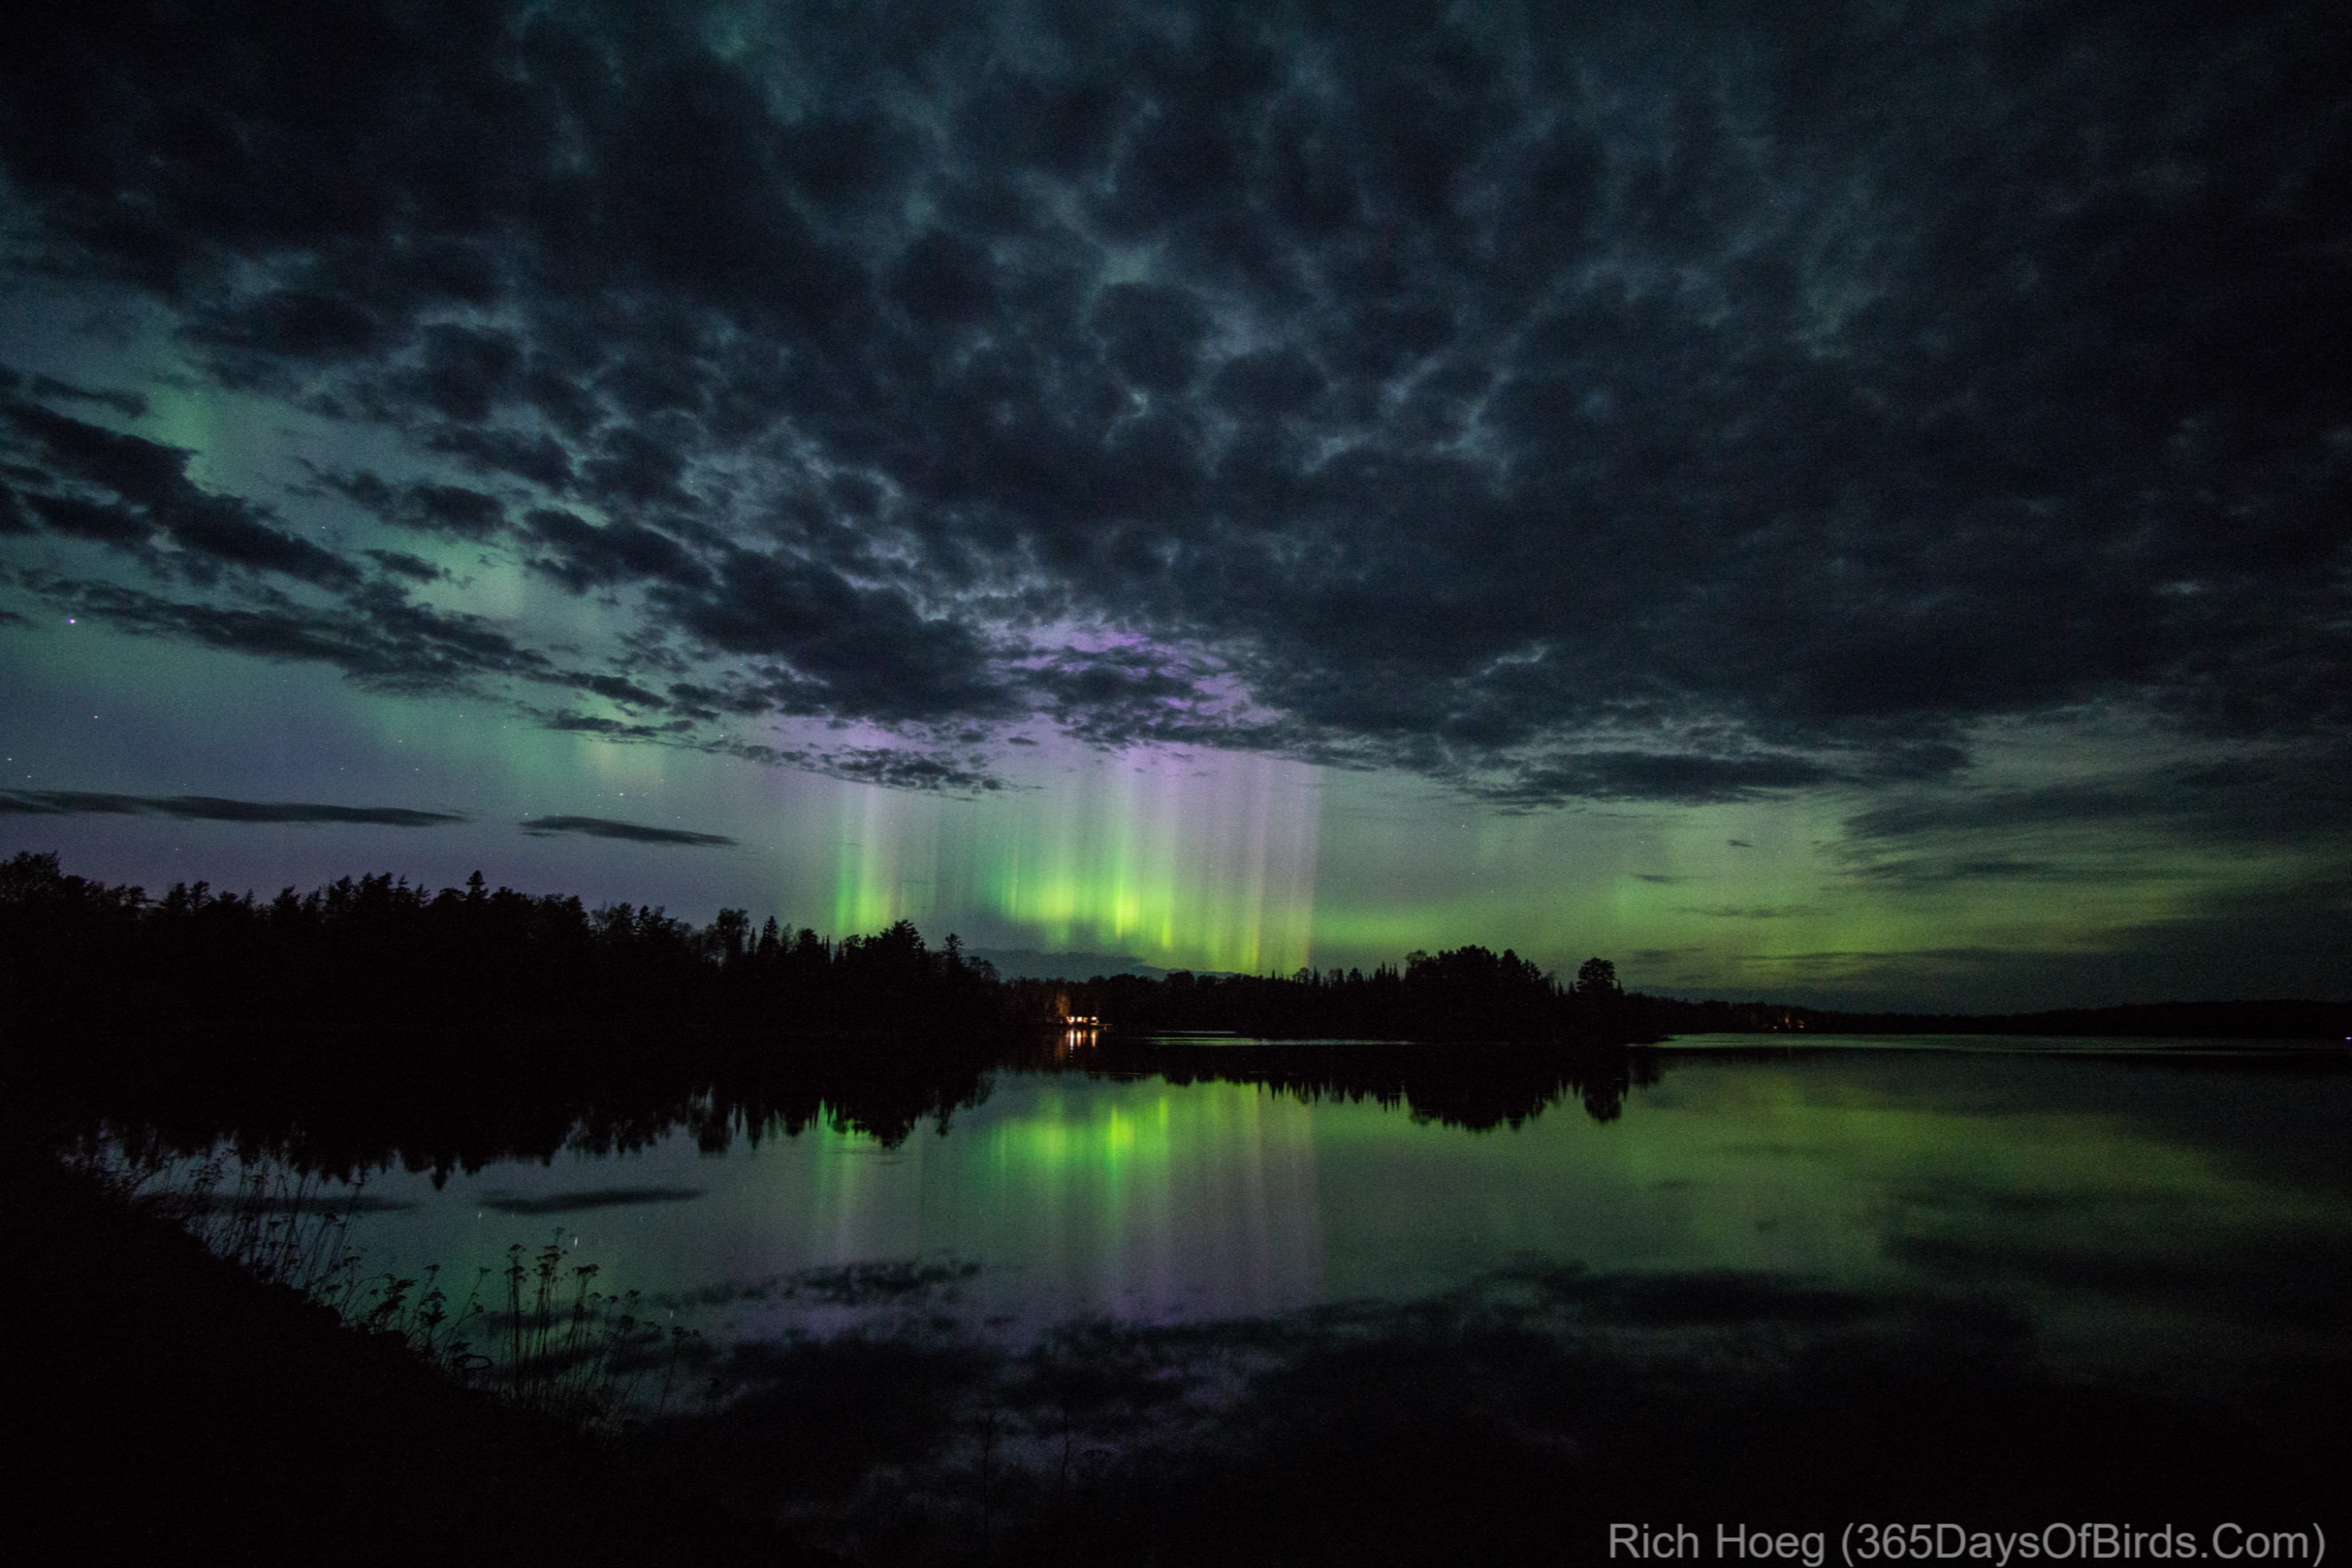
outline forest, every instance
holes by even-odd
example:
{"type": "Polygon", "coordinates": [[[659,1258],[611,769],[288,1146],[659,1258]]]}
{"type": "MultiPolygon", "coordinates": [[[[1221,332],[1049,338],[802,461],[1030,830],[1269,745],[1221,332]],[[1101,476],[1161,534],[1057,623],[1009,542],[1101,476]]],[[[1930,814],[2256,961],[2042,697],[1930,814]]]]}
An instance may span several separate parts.
{"type": "Polygon", "coordinates": [[[1591,957],[1566,983],[1515,952],[1468,945],[1363,970],[1300,970],[1288,976],[1175,973],[1007,980],[950,934],[935,949],[910,921],[836,940],[726,908],[701,927],[655,908],[488,888],[478,871],[464,887],[433,890],[383,872],[265,900],[183,882],[157,896],[65,873],[56,854],[24,853],[0,863],[0,941],[8,955],[6,1027],[11,1034],[89,1042],[130,1029],[150,1042],[228,1034],[436,1052],[462,1048],[470,1062],[633,1052],[657,1039],[668,1049],[724,1039],[735,1049],[790,1042],[872,1039],[1002,1047],[1078,1023],[1105,1036],[1223,1035],[1266,1039],[1632,1045],[1684,1034],[1979,1034],[2340,1039],[2352,1033],[2352,1006],[2315,1001],[2173,1002],[2001,1016],[1841,1012],[1769,1002],[1691,1001],[1624,991],[1609,959],[1591,957]]]}
{"type": "Polygon", "coordinates": [[[1607,960],[1592,959],[1569,985],[1517,955],[1471,945],[1374,970],[1272,976],[1119,976],[1066,981],[1003,980],[951,935],[934,949],[910,921],[834,941],[728,909],[699,927],[654,908],[488,889],[479,875],[437,892],[383,873],[266,899],[179,883],[160,897],[64,873],[55,855],[24,853],[0,865],[0,936],[12,956],[11,1012],[18,1027],[88,1032],[127,1025],[184,1030],[333,1031],[339,1037],[416,1039],[424,1032],[509,1048],[553,1040],[577,1050],[658,1030],[674,1039],[702,1032],[771,1039],[865,1037],[1013,1039],[1084,1017],[1110,1032],[1213,1031],[1269,1037],[1617,1042],[1643,1035],[1642,999],[1624,996],[1607,960]]]}

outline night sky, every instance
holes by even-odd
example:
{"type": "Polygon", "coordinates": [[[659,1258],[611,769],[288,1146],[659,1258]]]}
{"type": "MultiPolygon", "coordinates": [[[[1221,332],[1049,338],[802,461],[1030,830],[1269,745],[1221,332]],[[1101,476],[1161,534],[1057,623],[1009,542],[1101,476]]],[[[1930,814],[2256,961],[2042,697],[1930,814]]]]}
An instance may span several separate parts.
{"type": "Polygon", "coordinates": [[[0,29],[0,853],[56,849],[80,874],[260,890],[372,870],[659,903],[699,921],[725,904],[840,934],[909,916],[932,938],[1255,972],[1363,963],[1475,941],[1563,967],[1605,952],[1632,985],[1672,993],[1973,1008],[2352,992],[2352,9],[2340,5],[1761,4],[1601,5],[653,5],[13,6],[0,29]]]}

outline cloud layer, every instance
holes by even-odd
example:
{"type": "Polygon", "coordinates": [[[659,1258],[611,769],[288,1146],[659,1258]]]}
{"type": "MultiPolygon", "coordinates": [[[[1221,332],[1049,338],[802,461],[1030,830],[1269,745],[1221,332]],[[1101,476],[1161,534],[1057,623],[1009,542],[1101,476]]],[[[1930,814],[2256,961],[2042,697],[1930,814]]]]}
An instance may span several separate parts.
{"type": "Polygon", "coordinates": [[[355,807],[308,803],[269,803],[194,795],[158,797],[79,792],[0,790],[0,815],[43,816],[155,816],[183,820],[263,824],[323,824],[429,827],[466,822],[463,815],[391,807],[355,807]]]}
{"type": "Polygon", "coordinates": [[[1631,15],[1197,7],[383,7],[344,17],[251,3],[174,17],[91,5],[0,23],[0,153],[14,267],[157,311],[198,381],[393,438],[409,461],[318,454],[301,495],[193,478],[191,450],[138,431],[146,393],[20,374],[3,389],[7,592],[145,634],[334,667],[386,689],[510,693],[544,721],[927,788],[989,788],[995,746],[1025,729],[1113,744],[1157,739],[1410,769],[1522,807],[1578,799],[1701,802],[1949,773],[1983,720],[2120,703],[2196,734],[2340,752],[2352,713],[2352,92],[2325,61],[2352,55],[2352,19],[2332,8],[2231,7],[2154,26],[2066,7],[1664,6],[1631,15]],[[540,621],[467,597],[467,560],[520,573],[553,608],[540,621]],[[791,721],[866,727],[857,746],[778,738],[791,721]],[[556,612],[602,617],[599,641],[560,635],[556,612]]]}
{"type": "Polygon", "coordinates": [[[525,819],[521,825],[524,833],[541,837],[562,834],[571,834],[646,844],[683,846],[732,846],[738,841],[730,837],[706,833],[660,827],[582,816],[549,816],[525,819]]]}

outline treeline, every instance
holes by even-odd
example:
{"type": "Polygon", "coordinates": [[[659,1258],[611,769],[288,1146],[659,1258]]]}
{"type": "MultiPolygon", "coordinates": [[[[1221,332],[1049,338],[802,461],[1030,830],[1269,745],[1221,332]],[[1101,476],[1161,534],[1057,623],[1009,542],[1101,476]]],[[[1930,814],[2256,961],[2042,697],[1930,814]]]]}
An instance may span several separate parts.
{"type": "Polygon", "coordinates": [[[1320,1039],[1618,1043],[1654,1038],[1639,1017],[1638,999],[1623,994],[1609,960],[1589,959],[1573,984],[1563,984],[1507,948],[1501,955],[1475,945],[1437,953],[1411,953],[1402,967],[1298,972],[1291,976],[1201,976],[1180,971],[1159,979],[1121,974],[1082,982],[1014,982],[1021,1014],[1049,1019],[1063,1016],[1098,1019],[1105,1028],[1122,1034],[1222,1033],[1271,1039],[1320,1039]]]}
{"type": "Polygon", "coordinates": [[[465,887],[431,891],[386,873],[264,900],[181,883],[160,898],[64,874],[55,855],[21,854],[0,867],[0,939],[10,957],[13,1026],[66,1032],[182,1024],[242,1032],[313,1031],[489,1041],[597,1041],[654,1030],[765,1038],[940,1036],[1010,1039],[1079,1016],[1119,1032],[1219,1031],[1281,1038],[1565,1041],[1624,1040],[1631,1012],[1607,961],[1592,959],[1570,987],[1515,954],[1471,946],[1374,969],[1269,977],[1119,976],[1079,982],[1002,982],[988,963],[966,958],[956,936],[934,951],[911,922],[834,942],[728,909],[700,928],[654,909],[488,889],[478,872],[465,887]]]}
{"type": "Polygon", "coordinates": [[[469,1040],[602,1039],[646,1032],[751,1031],[764,1037],[990,1033],[1008,1026],[1007,994],[987,964],[965,962],[956,940],[933,952],[910,922],[833,942],[769,922],[755,931],[743,910],[727,910],[703,928],[628,902],[587,909],[578,898],[488,889],[478,872],[464,888],[431,891],[386,874],[343,879],[299,897],[290,888],[268,901],[182,883],[161,898],[61,873],[56,855],[22,854],[0,866],[0,941],[8,955],[10,1026],[85,1034],[96,1027],[192,1026],[236,1031],[331,1030],[341,1036],[458,1037],[469,1040]]]}
{"type": "Polygon", "coordinates": [[[7,1138],[70,1143],[107,1128],[185,1151],[229,1143],[339,1174],[393,1163],[442,1173],[504,1159],[643,1146],[683,1126],[708,1150],[825,1121],[895,1142],[985,1097],[992,1064],[1030,1030],[989,967],[928,947],[911,924],[833,943],[726,911],[705,928],[646,909],[467,886],[431,892],[387,875],[364,877],[268,900],[179,885],[159,898],[62,873],[56,856],[23,854],[0,865],[0,1094],[7,1138]]]}

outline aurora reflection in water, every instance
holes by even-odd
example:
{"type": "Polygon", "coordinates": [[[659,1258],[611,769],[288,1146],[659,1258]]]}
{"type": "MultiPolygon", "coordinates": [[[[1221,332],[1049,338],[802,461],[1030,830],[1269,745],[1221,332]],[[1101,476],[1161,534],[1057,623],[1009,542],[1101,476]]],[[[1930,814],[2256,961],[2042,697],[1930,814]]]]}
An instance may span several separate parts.
{"type": "Polygon", "coordinates": [[[603,1265],[602,1287],[640,1289],[723,1342],[924,1323],[1013,1345],[1076,1318],[1165,1325],[1261,1319],[1355,1301],[1407,1302],[1540,1268],[1612,1278],[1757,1279],[1866,1299],[1967,1298],[2020,1316],[2050,1363],[2133,1379],[2231,1375],[2344,1351],[2343,1287],[2318,1264],[2352,1245],[2352,1168],[2338,1135],[2352,1100],[2347,1075],[2236,1069],[2207,1054],[2028,1053],[1821,1049],[1774,1057],[1678,1050],[1660,1082],[1630,1091],[1621,1119],[1596,1123],[1566,1103],[1516,1126],[1472,1133],[1367,1100],[1307,1102],[1248,1084],[1004,1073],[984,1102],[894,1147],[822,1127],[705,1155],[682,1133],[635,1154],[495,1165],[435,1187],[420,1173],[377,1176],[371,1198],[410,1206],[366,1215],[355,1235],[374,1267],[407,1271],[435,1260],[457,1279],[562,1227],[575,1260],[603,1265]],[[897,1268],[918,1289],[844,1292],[842,1269],[897,1268]]]}

